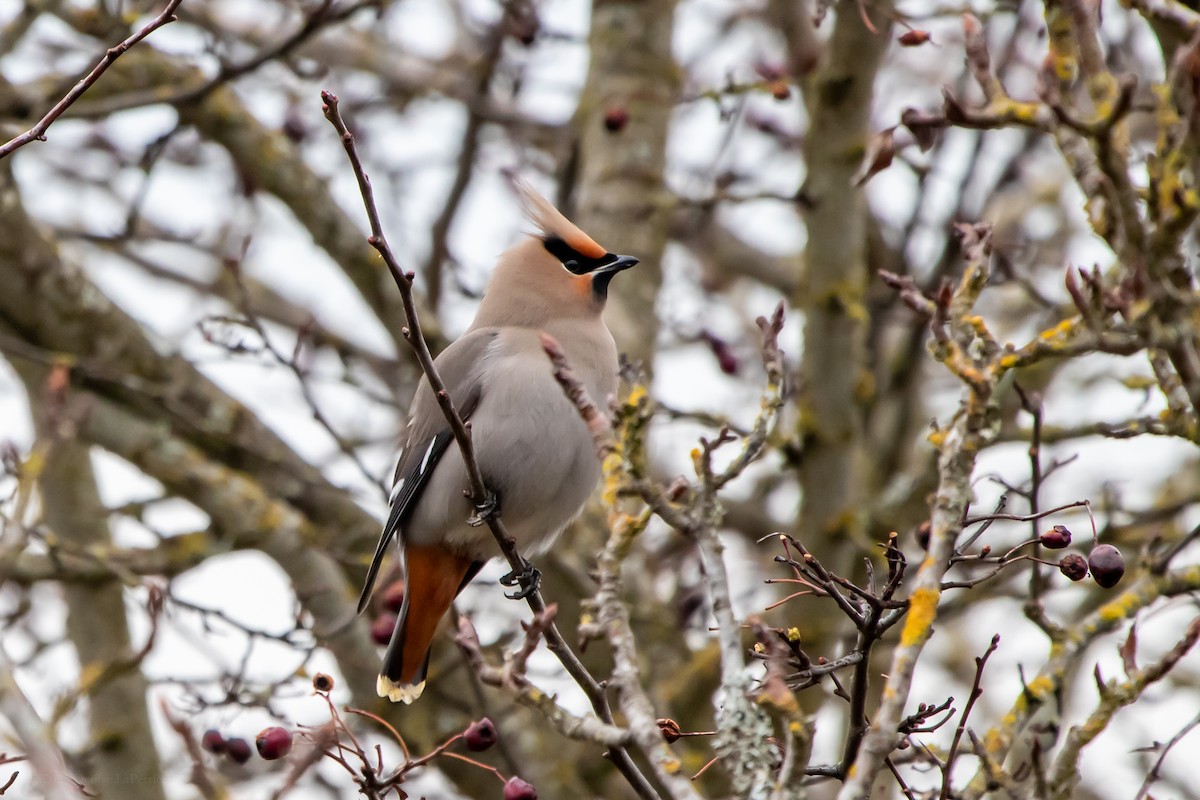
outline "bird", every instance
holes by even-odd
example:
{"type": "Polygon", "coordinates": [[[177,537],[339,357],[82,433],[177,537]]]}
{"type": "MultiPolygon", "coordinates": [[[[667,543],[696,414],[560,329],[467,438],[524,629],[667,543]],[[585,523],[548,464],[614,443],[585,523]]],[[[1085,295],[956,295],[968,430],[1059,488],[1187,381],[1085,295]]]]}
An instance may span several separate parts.
{"type": "MultiPolygon", "coordinates": [[[[593,400],[602,403],[617,391],[618,359],[616,344],[602,317],[612,277],[638,263],[636,257],[611,253],[578,228],[520,177],[512,180],[525,215],[536,231],[501,253],[469,329],[433,361],[458,412],[470,426],[476,460],[505,525],[522,554],[543,552],[581,511],[601,474],[591,435],[579,413],[555,379],[541,343],[542,333],[553,336],[593,400]]],[[[385,523],[360,596],[358,611],[363,612],[391,541],[398,538],[406,591],[378,678],[377,693],[393,702],[412,704],[424,691],[435,631],[455,599],[498,549],[488,528],[479,525],[461,452],[427,378],[421,377],[410,406],[385,523]]]]}

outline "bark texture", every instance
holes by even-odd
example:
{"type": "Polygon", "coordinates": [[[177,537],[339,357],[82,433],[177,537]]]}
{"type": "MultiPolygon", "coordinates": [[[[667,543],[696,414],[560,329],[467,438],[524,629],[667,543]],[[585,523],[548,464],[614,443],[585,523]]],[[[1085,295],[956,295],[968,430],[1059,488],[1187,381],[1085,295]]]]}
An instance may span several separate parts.
{"type": "Polygon", "coordinates": [[[807,228],[806,279],[794,297],[805,316],[799,432],[804,445],[801,472],[802,497],[799,529],[806,544],[832,569],[843,572],[853,560],[864,529],[864,501],[872,489],[864,451],[864,407],[872,392],[866,345],[868,314],[865,298],[871,271],[867,259],[867,210],[864,195],[852,184],[868,143],[873,86],[882,56],[890,43],[887,7],[874,16],[879,31],[870,31],[853,8],[840,5],[823,61],[805,85],[805,98],[809,122],[803,145],[807,175],[799,197],[807,228]]]}
{"type": "Polygon", "coordinates": [[[593,5],[590,42],[591,66],[576,118],[578,133],[575,221],[608,249],[640,258],[641,264],[614,282],[606,316],[621,352],[652,367],[658,325],[655,306],[662,279],[662,261],[670,225],[671,201],[663,182],[668,127],[678,86],[677,68],[670,52],[676,3],[666,0],[598,0],[593,5]]]}

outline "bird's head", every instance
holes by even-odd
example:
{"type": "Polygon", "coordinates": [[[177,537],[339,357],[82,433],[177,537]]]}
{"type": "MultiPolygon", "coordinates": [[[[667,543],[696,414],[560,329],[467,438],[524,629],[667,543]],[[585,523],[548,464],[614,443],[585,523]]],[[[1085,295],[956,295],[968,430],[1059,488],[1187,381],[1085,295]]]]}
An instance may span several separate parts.
{"type": "Polygon", "coordinates": [[[522,179],[513,177],[512,181],[526,216],[536,228],[536,233],[513,246],[502,255],[480,308],[477,324],[510,324],[523,321],[529,324],[540,324],[547,318],[562,316],[598,316],[605,306],[610,282],[616,274],[637,264],[638,258],[610,253],[569,220],[522,179]]]}

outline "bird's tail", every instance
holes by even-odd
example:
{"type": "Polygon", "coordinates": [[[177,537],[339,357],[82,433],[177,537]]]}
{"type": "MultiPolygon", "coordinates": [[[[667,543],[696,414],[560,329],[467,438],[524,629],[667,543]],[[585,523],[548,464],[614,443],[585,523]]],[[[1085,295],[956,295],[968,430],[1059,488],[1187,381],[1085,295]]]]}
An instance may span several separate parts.
{"type": "Polygon", "coordinates": [[[405,548],[406,573],[404,601],[384,658],[377,684],[377,694],[394,702],[413,703],[423,692],[429,661],[431,644],[438,625],[457,595],[482,567],[482,563],[465,558],[442,547],[410,545],[405,548]]]}

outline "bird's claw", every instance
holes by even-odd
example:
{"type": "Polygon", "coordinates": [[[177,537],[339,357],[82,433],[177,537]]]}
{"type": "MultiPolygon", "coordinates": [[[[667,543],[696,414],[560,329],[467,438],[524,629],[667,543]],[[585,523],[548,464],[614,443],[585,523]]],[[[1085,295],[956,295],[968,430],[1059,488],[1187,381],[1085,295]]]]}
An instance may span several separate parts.
{"type": "Polygon", "coordinates": [[[519,590],[509,593],[504,593],[507,598],[515,600],[525,599],[535,592],[540,585],[541,573],[537,568],[526,562],[522,571],[513,570],[499,578],[500,583],[506,586],[513,586],[520,585],[519,590]]]}
{"type": "Polygon", "coordinates": [[[478,527],[482,525],[497,512],[498,506],[498,501],[496,495],[489,492],[482,503],[475,504],[474,511],[467,520],[467,524],[472,527],[478,527]]]}

